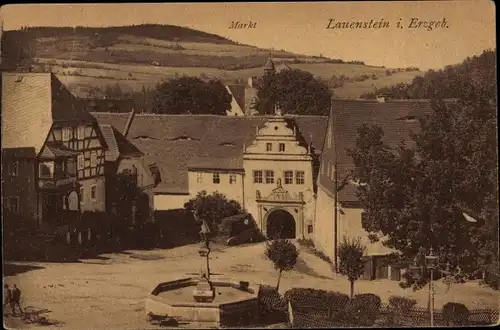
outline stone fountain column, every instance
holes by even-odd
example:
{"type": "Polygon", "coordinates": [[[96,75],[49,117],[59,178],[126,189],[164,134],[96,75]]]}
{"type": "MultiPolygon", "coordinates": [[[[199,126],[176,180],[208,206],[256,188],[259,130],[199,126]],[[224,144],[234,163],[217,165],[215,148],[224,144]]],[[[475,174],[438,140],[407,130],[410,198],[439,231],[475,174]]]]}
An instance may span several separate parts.
{"type": "Polygon", "coordinates": [[[207,226],[203,226],[202,229],[201,235],[204,241],[198,252],[201,258],[200,261],[201,261],[199,275],[199,281],[196,287],[193,292],[194,299],[198,302],[212,302],[215,297],[215,291],[210,280],[210,275],[209,258],[210,250],[209,241],[207,235],[209,232],[206,231],[207,226]]]}

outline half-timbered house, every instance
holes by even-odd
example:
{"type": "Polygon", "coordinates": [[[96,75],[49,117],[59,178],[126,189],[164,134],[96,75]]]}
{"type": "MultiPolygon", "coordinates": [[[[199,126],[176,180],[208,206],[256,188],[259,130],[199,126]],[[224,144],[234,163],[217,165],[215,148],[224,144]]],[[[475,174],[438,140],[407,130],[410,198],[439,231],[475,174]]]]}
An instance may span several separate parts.
{"type": "MultiPolygon", "coordinates": [[[[2,73],[2,150],[16,148],[33,148],[36,155],[34,179],[35,195],[29,198],[36,200],[36,222],[38,226],[53,228],[72,221],[80,211],[105,211],[104,153],[106,144],[96,119],[76,103],[74,97],[54,75],[49,73],[2,73]]],[[[19,203],[23,206],[24,200],[19,199],[19,203]]]]}

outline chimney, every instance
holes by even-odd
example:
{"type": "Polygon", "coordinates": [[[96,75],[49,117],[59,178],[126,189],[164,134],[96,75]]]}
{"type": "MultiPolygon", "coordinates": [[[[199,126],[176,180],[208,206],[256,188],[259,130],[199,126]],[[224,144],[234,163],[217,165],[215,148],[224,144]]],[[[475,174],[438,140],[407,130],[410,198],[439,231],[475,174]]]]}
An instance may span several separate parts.
{"type": "Polygon", "coordinates": [[[123,134],[126,138],[127,136],[129,131],[133,120],[135,115],[135,109],[133,108],[127,121],[123,134]]]}

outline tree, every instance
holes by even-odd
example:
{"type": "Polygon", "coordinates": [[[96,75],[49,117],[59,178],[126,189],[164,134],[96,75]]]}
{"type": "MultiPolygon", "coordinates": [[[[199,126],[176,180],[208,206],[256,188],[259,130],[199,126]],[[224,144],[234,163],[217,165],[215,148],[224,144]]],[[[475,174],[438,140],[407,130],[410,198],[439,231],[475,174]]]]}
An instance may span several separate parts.
{"type": "Polygon", "coordinates": [[[232,98],[220,81],[216,80],[211,80],[206,82],[197,77],[189,77],[185,76],[170,80],[159,85],[157,89],[153,106],[154,113],[185,114],[203,114],[226,115],[226,111],[231,110],[231,102],[232,98]]]}
{"type": "MultiPolygon", "coordinates": [[[[350,151],[355,166],[350,175],[361,184],[357,188],[357,194],[364,207],[367,216],[363,219],[363,228],[369,232],[375,241],[384,237],[383,244],[399,251],[403,260],[411,260],[418,255],[420,246],[428,251],[432,247],[443,263],[450,262],[453,271],[462,278],[476,278],[493,263],[498,266],[498,255],[497,156],[495,95],[485,92],[480,85],[471,90],[465,91],[459,102],[447,103],[437,100],[432,102],[433,114],[420,120],[420,132],[411,136],[415,146],[408,149],[404,144],[392,148],[384,143],[382,128],[364,125],[360,128],[356,148],[350,151]],[[475,224],[466,221],[463,215],[465,209],[480,220],[475,224]]],[[[418,287],[424,286],[428,279],[425,273],[418,287]]]]}
{"type": "Polygon", "coordinates": [[[288,271],[292,270],[296,263],[299,253],[296,248],[294,244],[288,240],[284,239],[277,239],[267,243],[265,254],[269,259],[273,262],[275,269],[279,271],[278,281],[277,282],[276,291],[278,291],[280,283],[281,276],[283,271],[288,271]]]}
{"type": "Polygon", "coordinates": [[[350,282],[350,297],[352,298],[354,295],[354,282],[360,278],[364,271],[364,263],[363,256],[366,248],[361,242],[361,238],[353,239],[348,239],[347,237],[343,237],[343,241],[339,245],[338,251],[339,263],[339,273],[347,277],[350,282]]]}
{"type": "MultiPolygon", "coordinates": [[[[400,83],[393,86],[380,88],[377,93],[382,94],[386,94],[392,98],[399,99],[443,99],[448,98],[469,99],[475,95],[485,99],[491,99],[496,98],[496,50],[485,50],[481,55],[466,59],[460,64],[447,66],[441,70],[430,70],[422,76],[416,76],[410,84],[404,83],[400,83]]],[[[392,71],[386,69],[386,75],[392,75],[392,71]]],[[[418,70],[418,68],[410,68],[413,70],[418,70]]]]}
{"type": "Polygon", "coordinates": [[[5,71],[29,71],[33,66],[36,53],[35,41],[26,29],[22,29],[21,31],[3,31],[0,44],[1,48],[2,59],[0,65],[0,70],[5,71]]]}
{"type": "Polygon", "coordinates": [[[290,70],[283,70],[278,73],[268,73],[262,78],[262,82],[259,86],[257,91],[258,101],[257,108],[260,114],[270,114],[274,112],[274,107],[277,101],[285,113],[291,114],[314,115],[328,115],[329,111],[332,94],[327,85],[318,80],[311,73],[295,69],[290,70]]]}
{"type": "Polygon", "coordinates": [[[204,190],[197,193],[197,195],[184,204],[184,208],[188,211],[195,212],[198,217],[206,221],[211,226],[210,230],[216,230],[217,226],[221,220],[227,217],[243,213],[243,210],[240,204],[236,201],[227,199],[225,195],[218,192],[216,192],[209,194],[204,190]]]}

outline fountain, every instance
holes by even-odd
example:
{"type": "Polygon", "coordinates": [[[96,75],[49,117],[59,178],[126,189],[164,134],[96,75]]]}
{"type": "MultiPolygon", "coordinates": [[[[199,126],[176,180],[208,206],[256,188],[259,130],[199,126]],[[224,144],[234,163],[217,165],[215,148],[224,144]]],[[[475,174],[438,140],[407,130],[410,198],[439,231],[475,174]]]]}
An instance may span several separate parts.
{"type": "Polygon", "coordinates": [[[155,315],[171,317],[179,323],[186,323],[192,326],[200,327],[204,326],[213,327],[245,325],[253,322],[258,315],[258,302],[257,298],[258,290],[257,286],[248,282],[219,279],[213,279],[211,275],[217,275],[210,272],[209,256],[211,251],[210,246],[210,239],[212,233],[207,223],[202,219],[200,233],[202,240],[202,245],[198,251],[200,258],[200,272],[188,274],[198,276],[179,279],[158,284],[146,300],[146,312],[148,316],[155,315]]]}

